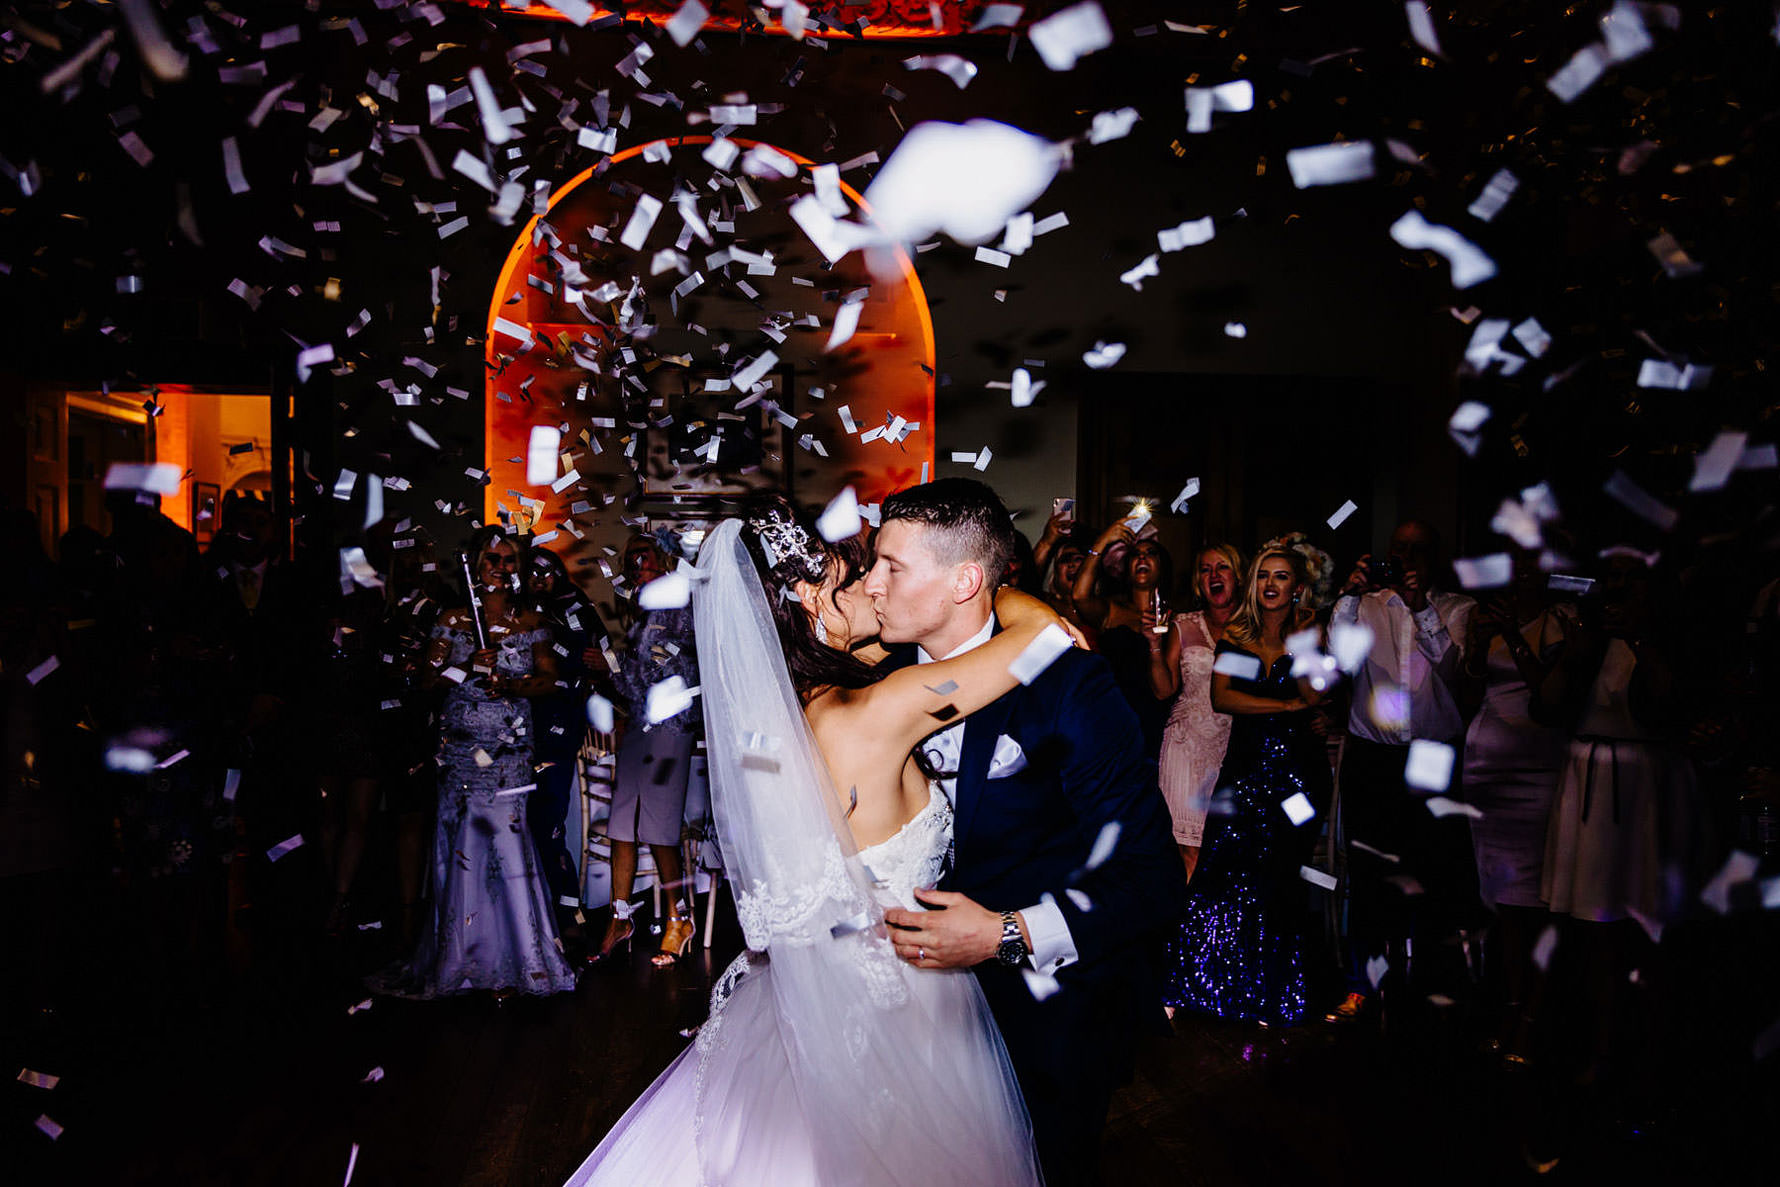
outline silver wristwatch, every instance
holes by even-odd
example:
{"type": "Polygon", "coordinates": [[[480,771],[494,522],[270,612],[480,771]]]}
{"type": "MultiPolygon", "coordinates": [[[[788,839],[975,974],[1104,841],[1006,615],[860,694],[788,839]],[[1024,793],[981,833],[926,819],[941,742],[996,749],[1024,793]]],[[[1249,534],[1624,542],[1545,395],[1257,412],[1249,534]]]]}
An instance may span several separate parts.
{"type": "Polygon", "coordinates": [[[1030,953],[1030,949],[1022,936],[1015,911],[1005,911],[1001,913],[1002,935],[997,951],[997,958],[1002,964],[1012,967],[1020,965],[1030,953]]]}

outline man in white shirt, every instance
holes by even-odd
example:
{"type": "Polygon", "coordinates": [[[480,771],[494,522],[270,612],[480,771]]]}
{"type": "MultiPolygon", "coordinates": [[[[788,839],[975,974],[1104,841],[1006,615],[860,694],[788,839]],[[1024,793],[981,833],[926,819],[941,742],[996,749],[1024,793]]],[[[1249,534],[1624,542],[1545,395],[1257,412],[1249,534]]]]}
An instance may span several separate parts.
{"type": "MultiPolygon", "coordinates": [[[[1004,697],[930,738],[924,747],[955,807],[953,868],[936,891],[917,894],[934,911],[887,911],[899,952],[925,963],[973,969],[996,1018],[1027,1104],[1046,1182],[1052,1187],[1093,1182],[1099,1137],[1113,1089],[1128,1076],[1143,1033],[1167,1034],[1155,961],[1165,928],[1179,918],[1185,884],[1153,756],[1145,761],[1140,728],[1102,658],[1072,647],[1004,697]]],[[[992,601],[1014,544],[1006,510],[990,488],[968,479],[942,479],[885,499],[875,565],[865,580],[896,664],[949,657],[984,643],[993,634],[992,601]]]]}
{"type": "Polygon", "coordinates": [[[1368,963],[1383,957],[1396,973],[1406,975],[1416,933],[1421,932],[1423,954],[1432,956],[1430,926],[1449,916],[1475,876],[1463,817],[1451,817],[1443,826],[1425,809],[1430,790],[1409,787],[1404,777],[1413,741],[1429,741],[1457,749],[1466,727],[1455,694],[1475,601],[1434,587],[1441,565],[1439,536],[1431,525],[1413,519],[1396,528],[1384,558],[1361,557],[1333,611],[1331,629],[1360,626],[1372,633],[1370,653],[1354,676],[1348,730],[1339,772],[1341,834],[1348,849],[1348,904],[1349,996],[1329,1017],[1343,1022],[1359,1015],[1378,978],[1368,974],[1368,963]]]}

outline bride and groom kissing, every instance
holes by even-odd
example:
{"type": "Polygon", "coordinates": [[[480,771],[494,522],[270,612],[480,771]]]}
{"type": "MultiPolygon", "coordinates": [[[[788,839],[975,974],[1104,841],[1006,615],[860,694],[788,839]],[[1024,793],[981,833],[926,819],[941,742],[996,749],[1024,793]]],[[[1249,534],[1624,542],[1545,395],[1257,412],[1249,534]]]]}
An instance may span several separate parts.
{"type": "Polygon", "coordinates": [[[1166,811],[1135,720],[1100,658],[1072,647],[1035,672],[1033,660],[1063,623],[1043,602],[998,585],[1014,549],[1009,514],[990,488],[970,479],[942,479],[886,498],[873,557],[854,539],[828,545],[785,505],[719,524],[700,548],[693,598],[714,816],[748,949],[720,977],[699,1037],[642,1095],[570,1180],[570,1184],[1063,1184],[1092,1182],[1106,1110],[1145,1033],[1166,1033],[1156,967],[1160,931],[1177,916],[1185,886],[1166,811]]]}

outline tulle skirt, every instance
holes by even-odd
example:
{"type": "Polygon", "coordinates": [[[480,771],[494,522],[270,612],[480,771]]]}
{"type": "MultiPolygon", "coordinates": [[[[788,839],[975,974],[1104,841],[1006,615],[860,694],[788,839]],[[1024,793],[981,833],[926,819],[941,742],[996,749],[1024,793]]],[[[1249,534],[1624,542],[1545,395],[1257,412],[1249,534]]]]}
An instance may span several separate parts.
{"type": "Polygon", "coordinates": [[[570,1179],[567,1185],[758,1187],[976,1187],[1039,1183],[1029,1121],[1001,1040],[974,978],[967,971],[901,970],[909,992],[903,1005],[884,1007],[862,999],[846,1009],[902,1011],[899,1050],[856,1051],[857,1059],[828,1057],[815,1067],[807,1053],[813,1050],[846,1052],[849,1036],[801,1035],[810,1021],[784,1016],[773,981],[785,972],[759,953],[745,953],[726,971],[713,993],[711,1014],[696,1039],[641,1096],[570,1179]],[[892,1079],[881,1078],[891,1065],[900,1069],[892,1079]]]}

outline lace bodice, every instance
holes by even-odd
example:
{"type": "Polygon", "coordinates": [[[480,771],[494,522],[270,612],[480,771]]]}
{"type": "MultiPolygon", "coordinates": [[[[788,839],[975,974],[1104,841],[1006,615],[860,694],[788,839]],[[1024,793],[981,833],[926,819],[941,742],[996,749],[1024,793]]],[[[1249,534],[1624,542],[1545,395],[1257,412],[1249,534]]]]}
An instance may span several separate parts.
{"type": "Polygon", "coordinates": [[[1209,698],[1211,677],[1216,658],[1215,645],[1200,611],[1175,616],[1179,631],[1183,636],[1180,653],[1181,681],[1179,694],[1173,704],[1169,725],[1172,731],[1190,733],[1217,740],[1220,748],[1230,732],[1231,717],[1214,711],[1209,698]]]}
{"type": "MultiPolygon", "coordinates": [[[[497,745],[530,750],[531,704],[527,698],[491,692],[480,679],[468,678],[447,686],[440,721],[448,738],[471,740],[491,751],[497,745]]],[[[551,639],[546,627],[527,631],[503,631],[490,629],[491,644],[497,651],[494,670],[504,676],[521,678],[531,673],[534,665],[533,646],[551,639]]],[[[433,627],[430,637],[449,641],[448,664],[468,669],[470,656],[476,649],[476,638],[470,626],[452,626],[442,621],[433,627]]]]}
{"type": "MultiPolygon", "coordinates": [[[[839,845],[831,842],[820,871],[789,877],[783,870],[746,888],[740,881],[735,886],[738,915],[749,948],[764,952],[774,941],[805,946],[829,931],[831,921],[826,914],[837,904],[858,903],[839,845]]],[[[881,907],[899,906],[918,910],[913,889],[935,886],[944,868],[952,840],[953,812],[938,783],[931,783],[929,803],[889,839],[858,851],[857,857],[874,882],[874,895],[881,907]]]]}
{"type": "Polygon", "coordinates": [[[936,885],[945,867],[953,836],[953,810],[938,783],[930,783],[930,803],[887,840],[860,850],[858,856],[871,874],[881,903],[914,909],[919,907],[912,892],[917,888],[929,888],[936,885]]]}
{"type": "MultiPolygon", "coordinates": [[[[734,886],[738,914],[749,949],[759,953],[775,946],[805,948],[825,935],[836,938],[851,934],[867,940],[851,949],[874,1005],[897,1006],[907,995],[902,978],[907,971],[881,936],[869,938],[855,926],[868,918],[863,914],[834,927],[829,913],[837,903],[858,902],[837,844],[833,847],[818,880],[774,894],[760,881],[750,889],[734,886]]],[[[947,862],[953,835],[953,808],[937,782],[931,782],[928,804],[886,841],[859,850],[857,857],[872,879],[878,906],[921,909],[912,892],[937,885],[947,862]]],[[[720,984],[713,998],[713,1019],[717,1015],[732,986],[720,984]]],[[[746,969],[746,952],[731,969],[738,978],[746,969]]]]}

